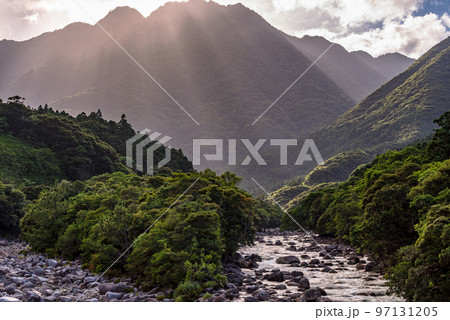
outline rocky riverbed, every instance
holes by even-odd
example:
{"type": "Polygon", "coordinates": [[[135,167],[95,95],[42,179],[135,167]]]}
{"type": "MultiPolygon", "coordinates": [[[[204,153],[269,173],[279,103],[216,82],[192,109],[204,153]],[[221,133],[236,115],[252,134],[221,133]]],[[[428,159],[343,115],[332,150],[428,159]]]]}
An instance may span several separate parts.
{"type": "Polygon", "coordinates": [[[238,301],[316,301],[320,302],[337,301],[381,301],[385,302],[394,301],[402,301],[399,297],[386,295],[387,288],[381,275],[377,272],[378,266],[367,257],[358,255],[354,249],[345,245],[340,245],[329,239],[313,238],[303,233],[279,232],[275,230],[267,233],[258,235],[255,246],[242,248],[235,258],[242,271],[242,284],[237,283],[239,291],[238,301]]]}
{"type": "MultiPolygon", "coordinates": [[[[214,302],[235,301],[255,302],[262,301],[279,301],[294,302],[316,301],[320,302],[339,301],[402,301],[398,297],[386,295],[385,282],[377,271],[377,265],[367,257],[357,255],[353,248],[337,244],[325,239],[314,239],[302,233],[272,231],[258,235],[254,246],[241,248],[231,261],[224,263],[224,272],[229,281],[224,288],[219,290],[207,289],[197,301],[210,301],[214,302]]],[[[82,268],[81,262],[52,259],[44,255],[31,252],[25,243],[0,240],[0,302],[61,302],[84,301],[97,302],[102,301],[119,302],[154,302],[158,301],[171,302],[172,290],[163,291],[155,288],[149,292],[143,292],[129,279],[109,278],[101,278],[82,268]]]]}
{"type": "Polygon", "coordinates": [[[115,302],[119,301],[138,302],[171,301],[163,298],[172,292],[162,292],[157,288],[150,292],[141,292],[135,287],[130,279],[107,279],[101,278],[83,269],[79,261],[70,261],[51,259],[43,255],[30,252],[28,247],[23,243],[0,240],[0,302],[70,302],[77,301],[84,302],[88,301],[92,302],[105,301],[115,302]]]}

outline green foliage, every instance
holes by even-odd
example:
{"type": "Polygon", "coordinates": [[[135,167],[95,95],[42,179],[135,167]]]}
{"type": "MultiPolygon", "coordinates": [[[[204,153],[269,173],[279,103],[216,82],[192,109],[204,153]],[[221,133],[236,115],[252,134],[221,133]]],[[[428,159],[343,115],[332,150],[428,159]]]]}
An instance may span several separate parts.
{"type": "MultiPolygon", "coordinates": [[[[35,250],[42,251],[51,250],[67,258],[81,256],[86,266],[97,272],[105,271],[122,253],[127,252],[110,270],[110,274],[125,273],[137,279],[144,288],[159,287],[177,289],[175,295],[180,300],[194,300],[204,288],[220,286],[225,280],[220,274],[222,259],[234,253],[240,245],[251,244],[254,238],[256,217],[261,210],[254,208],[254,200],[235,185],[241,180],[229,173],[219,176],[209,170],[202,173],[184,174],[180,173],[169,176],[142,176],[120,173],[100,175],[84,182],[63,182],[48,190],[43,190],[38,199],[26,207],[26,213],[21,222],[23,240],[27,241],[35,250]],[[191,189],[182,196],[191,184],[191,189]]],[[[259,205],[269,211],[267,206],[259,205]]]]}
{"type": "MultiPolygon", "coordinates": [[[[331,157],[344,151],[357,150],[368,150],[372,153],[379,153],[396,148],[400,148],[428,137],[436,127],[432,121],[449,110],[450,92],[448,82],[450,75],[450,38],[446,38],[427,52],[404,72],[382,86],[349,111],[340,117],[331,125],[318,132],[314,139],[324,157],[331,157]]],[[[441,161],[448,158],[448,146],[429,145],[433,149],[433,157],[442,157],[433,161],[441,161]],[[442,148],[439,152],[436,148],[442,148]]],[[[435,135],[436,143],[442,139],[449,136],[449,127],[442,127],[442,136],[435,135]]]]}
{"type": "MultiPolygon", "coordinates": [[[[50,185],[63,179],[72,180],[86,180],[93,176],[105,173],[118,172],[130,173],[132,171],[123,165],[126,154],[126,141],[136,134],[123,114],[119,122],[109,121],[104,120],[100,111],[89,115],[81,114],[75,118],[64,112],[55,111],[46,105],[35,110],[24,105],[21,99],[13,97],[8,102],[0,104],[0,174],[13,182],[23,185],[50,185]]],[[[192,164],[183,154],[180,150],[171,150],[172,160],[164,169],[169,172],[186,172],[192,170],[192,164]]],[[[165,148],[159,148],[155,154],[155,164],[165,157],[165,148]]]]}
{"type": "MultiPolygon", "coordinates": [[[[449,270],[450,188],[450,160],[448,160],[450,117],[447,113],[437,121],[440,127],[428,143],[423,143],[397,151],[391,151],[379,156],[372,162],[355,170],[347,181],[338,185],[308,191],[290,211],[291,216],[303,226],[323,235],[330,235],[346,240],[363,252],[372,253],[388,273],[388,277],[392,292],[399,294],[411,301],[448,301],[449,270]]],[[[298,229],[297,225],[289,218],[283,216],[283,228],[288,229],[298,229]]]]}
{"type": "Polygon", "coordinates": [[[17,238],[20,232],[19,226],[19,222],[23,215],[24,214],[23,209],[25,205],[25,197],[23,193],[16,189],[11,185],[0,182],[0,238],[17,238]]]}

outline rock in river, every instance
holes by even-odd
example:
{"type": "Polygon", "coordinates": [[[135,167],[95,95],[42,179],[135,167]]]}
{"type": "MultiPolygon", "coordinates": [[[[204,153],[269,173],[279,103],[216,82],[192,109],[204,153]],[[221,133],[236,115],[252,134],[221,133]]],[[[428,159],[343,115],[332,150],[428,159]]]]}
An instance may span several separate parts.
{"type": "Polygon", "coordinates": [[[293,256],[284,256],[286,257],[281,257],[276,260],[276,263],[281,264],[285,264],[300,263],[300,261],[297,257],[293,256]]]}

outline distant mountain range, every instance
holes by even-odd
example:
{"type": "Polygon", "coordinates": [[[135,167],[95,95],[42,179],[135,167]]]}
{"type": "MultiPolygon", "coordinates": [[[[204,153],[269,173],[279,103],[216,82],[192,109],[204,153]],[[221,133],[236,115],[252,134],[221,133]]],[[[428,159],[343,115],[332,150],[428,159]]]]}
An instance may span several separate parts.
{"type": "Polygon", "coordinates": [[[212,2],[168,3],[145,18],[136,10],[126,7],[117,8],[99,22],[201,125],[195,124],[99,27],[81,23],[74,23],[61,30],[45,34],[24,42],[0,41],[0,96],[5,98],[17,94],[27,98],[26,102],[33,106],[47,103],[54,108],[67,110],[73,114],[101,109],[106,117],[118,119],[123,112],[138,130],[150,128],[174,137],[173,144],[178,147],[191,148],[191,139],[195,137],[234,138],[304,136],[330,123],[395,73],[403,71],[413,60],[400,55],[394,55],[399,62],[394,69],[381,58],[372,58],[367,54],[360,58],[361,53],[350,53],[340,46],[336,45],[255,125],[251,126],[255,119],[311,64],[311,60],[330,44],[326,39],[316,37],[299,39],[287,36],[273,27],[257,14],[242,5],[222,6],[212,2]]]}
{"type": "Polygon", "coordinates": [[[450,110],[450,37],[435,46],[419,59],[404,72],[385,84],[335,121],[330,125],[313,135],[317,143],[326,157],[333,156],[341,152],[359,149],[369,150],[373,153],[380,153],[390,149],[399,148],[425,138],[430,135],[436,126],[432,121],[438,118],[445,112],[450,110]]]}
{"type": "Polygon", "coordinates": [[[360,165],[370,162],[377,154],[415,144],[430,136],[437,126],[433,121],[446,112],[450,110],[450,36],[435,46],[419,59],[404,72],[388,82],[369,96],[330,125],[312,135],[317,145],[326,161],[324,166],[300,168],[296,171],[298,176],[309,174],[306,178],[297,177],[291,181],[285,182],[286,186],[274,192],[274,196],[284,205],[292,206],[308,192],[330,183],[345,181],[354,170],[360,165]]]}
{"type": "Polygon", "coordinates": [[[324,38],[316,36],[315,37],[305,36],[302,39],[286,35],[286,38],[301,52],[313,62],[327,50],[327,53],[320,58],[315,65],[322,71],[348,95],[357,103],[377,89],[382,85],[408,68],[415,61],[398,53],[386,54],[376,58],[372,57],[369,53],[363,51],[349,52],[339,44],[333,44],[324,38]]]}

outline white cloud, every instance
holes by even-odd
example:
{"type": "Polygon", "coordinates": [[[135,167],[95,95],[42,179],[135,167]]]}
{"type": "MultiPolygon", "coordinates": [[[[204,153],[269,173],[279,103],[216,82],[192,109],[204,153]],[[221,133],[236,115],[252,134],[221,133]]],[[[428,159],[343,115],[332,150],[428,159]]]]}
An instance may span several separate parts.
{"type": "MultiPolygon", "coordinates": [[[[323,36],[332,41],[337,41],[350,50],[365,50],[374,55],[397,51],[417,58],[431,46],[449,35],[450,25],[450,17],[448,13],[442,15],[430,14],[421,17],[413,16],[426,0],[215,0],[222,5],[233,4],[240,2],[259,13],[276,27],[290,34],[301,36],[306,34],[323,36]],[[338,38],[343,32],[345,37],[338,38]]],[[[73,1],[47,0],[0,0],[0,20],[2,24],[0,31],[0,39],[7,38],[22,40],[62,27],[74,21],[93,22],[73,1]]],[[[134,7],[146,16],[169,0],[76,0],[95,20],[99,20],[111,10],[118,6],[128,5],[134,7]]]]}
{"type": "Polygon", "coordinates": [[[371,30],[358,34],[351,34],[338,41],[348,49],[353,50],[364,50],[370,52],[375,56],[394,51],[401,52],[411,57],[417,58],[437,43],[450,35],[443,23],[436,14],[428,14],[424,16],[415,17],[411,15],[407,16],[403,21],[390,20],[383,23],[383,27],[371,30]]]}

